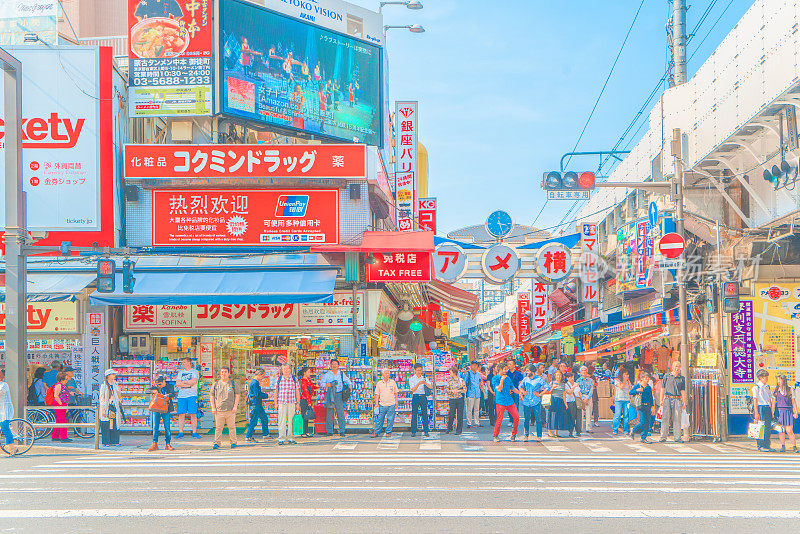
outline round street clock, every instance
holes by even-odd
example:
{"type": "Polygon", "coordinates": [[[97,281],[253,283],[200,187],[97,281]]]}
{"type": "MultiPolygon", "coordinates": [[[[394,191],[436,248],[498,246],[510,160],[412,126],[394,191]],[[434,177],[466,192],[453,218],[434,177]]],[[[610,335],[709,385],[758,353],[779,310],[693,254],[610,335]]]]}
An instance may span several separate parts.
{"type": "Polygon", "coordinates": [[[511,217],[506,211],[498,210],[489,215],[486,222],[486,228],[489,234],[496,238],[501,238],[510,233],[513,228],[513,222],[511,217]]]}

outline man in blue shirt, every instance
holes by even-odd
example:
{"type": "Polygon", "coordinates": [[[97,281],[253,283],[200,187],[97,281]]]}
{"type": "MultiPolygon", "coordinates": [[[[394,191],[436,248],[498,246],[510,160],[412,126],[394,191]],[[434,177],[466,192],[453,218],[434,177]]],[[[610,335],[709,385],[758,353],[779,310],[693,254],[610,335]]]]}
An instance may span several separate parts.
{"type": "Polygon", "coordinates": [[[43,381],[46,387],[49,388],[53,386],[57,381],[57,374],[61,371],[62,367],[61,363],[57,360],[54,360],[51,365],[51,370],[46,372],[43,377],[43,381]]]}
{"type": "Polygon", "coordinates": [[[556,358],[551,363],[550,367],[549,367],[547,372],[548,376],[549,380],[558,368],[559,366],[560,360],[556,358]]]}
{"type": "Polygon", "coordinates": [[[268,396],[263,393],[262,387],[269,387],[269,378],[265,376],[264,368],[258,367],[248,387],[247,402],[250,409],[250,417],[245,436],[245,441],[249,443],[257,443],[257,440],[252,436],[259,421],[261,422],[263,439],[269,437],[269,429],[268,416],[264,410],[263,401],[268,396]]]}
{"type": "Polygon", "coordinates": [[[525,436],[523,441],[528,442],[531,419],[534,419],[536,425],[537,441],[541,442],[543,426],[541,395],[549,391],[547,383],[543,377],[544,371],[544,364],[540,364],[534,369],[533,363],[529,367],[528,376],[521,382],[520,391],[523,397],[523,416],[525,436]]]}
{"type": "Polygon", "coordinates": [[[594,382],[593,380],[589,375],[587,366],[580,366],[580,377],[575,381],[578,385],[583,403],[584,421],[584,430],[589,433],[593,433],[592,419],[593,415],[593,404],[594,382]]]}
{"type": "MultiPolygon", "coordinates": [[[[517,367],[515,359],[511,358],[507,360],[507,374],[512,381],[514,390],[518,390],[521,383],[525,376],[517,369],[517,367]]],[[[522,408],[519,394],[512,391],[512,395],[518,414],[522,412],[522,408]]],[[[513,418],[509,412],[509,418],[510,420],[509,425],[513,425],[513,418]]]]}
{"type": "Polygon", "coordinates": [[[511,441],[516,441],[519,419],[519,414],[511,393],[519,394],[519,390],[513,385],[513,381],[508,375],[508,365],[500,368],[498,375],[493,378],[493,387],[496,393],[495,402],[496,402],[497,418],[495,424],[493,437],[494,443],[499,441],[499,433],[502,422],[504,412],[508,411],[511,415],[513,425],[512,430],[511,441]]]}
{"type": "Polygon", "coordinates": [[[322,377],[320,383],[322,387],[326,388],[324,403],[327,409],[327,414],[326,425],[327,435],[333,435],[333,423],[334,411],[336,412],[338,427],[338,432],[340,436],[345,436],[346,421],[344,411],[344,402],[342,394],[345,384],[352,389],[352,383],[348,377],[339,369],[339,360],[335,358],[330,361],[330,370],[325,373],[322,377]]]}
{"type": "Polygon", "coordinates": [[[467,385],[466,400],[466,418],[467,428],[476,427],[482,427],[479,422],[480,408],[480,402],[482,395],[480,387],[481,375],[479,371],[479,363],[473,360],[470,364],[470,369],[463,373],[462,378],[467,385]]]}

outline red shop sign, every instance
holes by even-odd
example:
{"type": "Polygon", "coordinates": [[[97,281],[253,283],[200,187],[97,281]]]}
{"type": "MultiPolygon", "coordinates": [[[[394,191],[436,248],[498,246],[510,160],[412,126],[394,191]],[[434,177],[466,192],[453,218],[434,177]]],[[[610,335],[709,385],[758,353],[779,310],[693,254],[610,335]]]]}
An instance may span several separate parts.
{"type": "Polygon", "coordinates": [[[221,178],[242,177],[306,177],[365,178],[365,145],[125,145],[125,178],[184,178],[217,177],[221,178]]]}
{"type": "Polygon", "coordinates": [[[368,265],[367,278],[368,282],[426,282],[432,280],[432,264],[430,252],[397,252],[393,253],[374,253],[375,263],[368,265]]]}
{"type": "Polygon", "coordinates": [[[251,190],[237,189],[215,190],[211,189],[191,190],[155,189],[153,193],[153,246],[196,245],[235,246],[245,245],[286,246],[301,246],[309,244],[338,244],[339,227],[338,190],[251,190]]]}

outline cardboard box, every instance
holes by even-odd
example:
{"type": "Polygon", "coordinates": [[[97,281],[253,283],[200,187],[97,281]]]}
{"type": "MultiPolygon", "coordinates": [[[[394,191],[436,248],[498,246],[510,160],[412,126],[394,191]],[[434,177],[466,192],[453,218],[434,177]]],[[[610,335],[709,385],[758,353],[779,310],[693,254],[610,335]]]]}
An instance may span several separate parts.
{"type": "Polygon", "coordinates": [[[611,409],[611,407],[613,404],[613,400],[609,397],[600,397],[598,400],[598,405],[599,419],[613,419],[614,414],[611,409]]]}
{"type": "Polygon", "coordinates": [[[597,387],[598,397],[601,398],[611,398],[611,386],[610,381],[606,380],[600,380],[597,387]]]}

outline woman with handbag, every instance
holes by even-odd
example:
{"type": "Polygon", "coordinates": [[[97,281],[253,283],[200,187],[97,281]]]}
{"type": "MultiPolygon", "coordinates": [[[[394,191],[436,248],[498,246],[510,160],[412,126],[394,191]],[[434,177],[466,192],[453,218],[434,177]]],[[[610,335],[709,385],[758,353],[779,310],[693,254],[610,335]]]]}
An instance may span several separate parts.
{"type": "Polygon", "coordinates": [[[788,386],[786,375],[779,375],[777,378],[776,387],[773,393],[775,409],[775,420],[781,427],[781,431],[779,435],[781,446],[780,452],[786,452],[786,439],[787,435],[793,447],[793,451],[796,453],[800,452],[797,447],[796,439],[793,429],[794,422],[797,417],[798,411],[792,388],[788,386]]]}
{"type": "MultiPolygon", "coordinates": [[[[554,372],[550,387],[550,406],[547,412],[547,423],[548,435],[553,438],[557,438],[560,430],[569,430],[570,427],[568,421],[569,416],[564,398],[565,392],[565,382],[563,382],[563,372],[559,369],[554,372]]],[[[546,403],[543,398],[543,405],[546,403]]]]}
{"type": "Polygon", "coordinates": [[[300,402],[301,414],[303,418],[303,432],[301,436],[305,438],[312,437],[313,433],[309,426],[309,422],[316,419],[314,408],[314,397],[317,387],[311,379],[311,373],[312,369],[308,367],[304,367],[301,371],[300,390],[300,402]]]}
{"type": "Polygon", "coordinates": [[[635,406],[638,412],[639,420],[638,424],[631,430],[629,435],[633,440],[636,433],[640,432],[642,443],[653,443],[648,440],[650,433],[650,424],[651,418],[654,414],[653,392],[650,383],[650,375],[646,372],[640,372],[639,381],[629,392],[631,405],[635,406]]]}
{"type": "Polygon", "coordinates": [[[170,443],[171,442],[170,423],[170,412],[174,411],[174,407],[172,398],[175,394],[172,386],[168,385],[164,375],[158,375],[155,380],[151,390],[151,398],[149,409],[152,415],[152,427],[153,435],[152,444],[148,451],[158,451],[158,440],[160,432],[160,425],[163,421],[165,440],[165,450],[170,451],[174,450],[170,443]]]}
{"type": "Polygon", "coordinates": [[[615,390],[614,413],[614,417],[612,423],[612,432],[614,436],[618,435],[621,425],[624,432],[628,433],[629,420],[628,409],[630,401],[630,396],[629,392],[632,387],[629,377],[629,372],[623,368],[618,373],[617,377],[614,381],[615,390]]]}
{"type": "Polygon", "coordinates": [[[118,446],[120,443],[120,428],[124,418],[115,381],[116,373],[114,369],[108,369],[105,373],[105,379],[100,391],[99,417],[102,442],[102,446],[118,446]]]}

